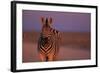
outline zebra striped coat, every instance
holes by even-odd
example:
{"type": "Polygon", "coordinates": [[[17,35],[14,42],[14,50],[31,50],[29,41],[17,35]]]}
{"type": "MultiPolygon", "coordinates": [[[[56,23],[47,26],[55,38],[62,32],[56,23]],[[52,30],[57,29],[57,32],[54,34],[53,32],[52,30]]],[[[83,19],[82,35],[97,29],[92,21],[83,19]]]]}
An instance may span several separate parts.
{"type": "Polygon", "coordinates": [[[38,43],[38,50],[40,57],[42,61],[52,61],[56,60],[59,50],[60,40],[61,39],[60,32],[57,30],[50,27],[52,26],[50,26],[52,22],[52,18],[42,18],[44,17],[41,18],[43,26],[42,27],[42,33],[41,31],[38,43]]]}

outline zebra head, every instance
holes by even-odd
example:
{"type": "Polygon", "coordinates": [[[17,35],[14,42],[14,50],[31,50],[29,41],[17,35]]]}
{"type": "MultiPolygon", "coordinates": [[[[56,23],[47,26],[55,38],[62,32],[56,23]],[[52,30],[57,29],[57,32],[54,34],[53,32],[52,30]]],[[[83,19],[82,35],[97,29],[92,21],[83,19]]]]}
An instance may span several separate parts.
{"type": "Polygon", "coordinates": [[[51,16],[50,18],[46,18],[42,17],[41,19],[42,25],[42,37],[47,38],[50,36],[51,36],[52,32],[51,34],[51,28],[52,20],[51,16]]]}

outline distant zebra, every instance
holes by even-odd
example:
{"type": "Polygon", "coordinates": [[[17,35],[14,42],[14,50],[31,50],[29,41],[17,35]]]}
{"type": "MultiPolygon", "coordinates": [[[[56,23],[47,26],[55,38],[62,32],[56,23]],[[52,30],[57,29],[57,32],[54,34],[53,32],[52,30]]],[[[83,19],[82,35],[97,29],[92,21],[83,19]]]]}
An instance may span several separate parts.
{"type": "Polygon", "coordinates": [[[55,29],[54,30],[51,26],[52,22],[52,18],[46,18],[42,17],[41,19],[42,25],[43,23],[42,27],[42,31],[41,31],[38,43],[38,50],[40,57],[42,61],[52,61],[56,60],[57,54],[58,56],[60,41],[61,37],[60,32],[55,29]]]}

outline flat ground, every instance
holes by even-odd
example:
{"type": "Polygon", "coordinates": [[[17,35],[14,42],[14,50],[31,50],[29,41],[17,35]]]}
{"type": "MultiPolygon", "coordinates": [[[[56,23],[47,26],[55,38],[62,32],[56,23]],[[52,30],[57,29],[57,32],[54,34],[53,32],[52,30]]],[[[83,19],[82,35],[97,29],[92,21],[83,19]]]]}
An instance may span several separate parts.
{"type": "MultiPolygon", "coordinates": [[[[77,60],[90,59],[91,55],[89,54],[91,54],[90,50],[91,52],[90,43],[90,34],[88,33],[82,33],[76,32],[78,33],[74,32],[63,32],[62,35],[62,41],[60,46],[60,50],[57,58],[57,61],[68,60],[77,60]]],[[[23,35],[23,62],[39,62],[41,61],[39,55],[38,56],[37,46],[37,42],[39,37],[39,33],[37,32],[24,32],[23,35]]]]}

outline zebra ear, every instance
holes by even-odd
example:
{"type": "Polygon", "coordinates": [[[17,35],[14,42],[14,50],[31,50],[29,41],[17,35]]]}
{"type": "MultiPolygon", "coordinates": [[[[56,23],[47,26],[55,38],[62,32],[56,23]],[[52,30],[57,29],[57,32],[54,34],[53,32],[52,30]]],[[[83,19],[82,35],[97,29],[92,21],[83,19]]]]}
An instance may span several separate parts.
{"type": "Polygon", "coordinates": [[[52,18],[50,16],[49,23],[52,24],[52,18]]]}
{"type": "Polygon", "coordinates": [[[41,21],[43,25],[45,22],[45,21],[44,17],[41,17],[41,21]]]}

